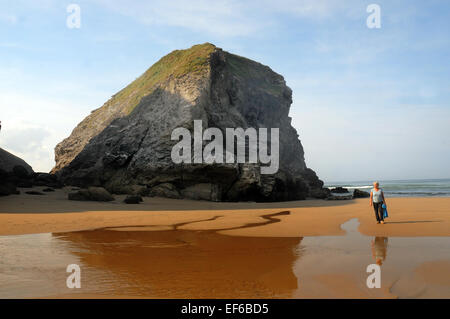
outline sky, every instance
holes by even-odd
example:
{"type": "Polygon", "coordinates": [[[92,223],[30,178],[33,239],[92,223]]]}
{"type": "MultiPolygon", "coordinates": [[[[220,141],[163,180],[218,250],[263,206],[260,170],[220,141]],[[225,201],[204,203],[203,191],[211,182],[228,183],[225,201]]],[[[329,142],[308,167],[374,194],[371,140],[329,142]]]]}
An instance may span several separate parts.
{"type": "Polygon", "coordinates": [[[54,165],[54,146],[70,134],[73,128],[94,109],[98,108],[114,94],[139,76],[161,57],[173,50],[187,48],[195,44],[209,42],[230,52],[261,62],[283,76],[294,94],[290,115],[304,147],[306,163],[326,182],[345,181],[432,178],[450,178],[450,1],[435,1],[391,0],[387,1],[337,0],[250,0],[128,1],[110,0],[70,1],[52,0],[30,1],[19,0],[9,1],[0,0],[0,119],[2,123],[0,146],[24,159],[37,171],[49,171],[54,165]],[[380,28],[368,28],[367,19],[373,12],[366,12],[371,3],[380,7],[380,28]],[[68,28],[67,19],[73,13],[66,10],[71,3],[80,7],[80,28],[68,28]]]}

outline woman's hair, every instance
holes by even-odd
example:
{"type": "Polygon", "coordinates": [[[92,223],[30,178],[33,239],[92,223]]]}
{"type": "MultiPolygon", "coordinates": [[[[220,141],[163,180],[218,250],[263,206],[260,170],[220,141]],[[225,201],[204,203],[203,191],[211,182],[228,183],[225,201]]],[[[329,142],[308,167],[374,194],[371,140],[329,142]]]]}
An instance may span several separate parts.
{"type": "Polygon", "coordinates": [[[372,184],[379,186],[379,183],[380,182],[376,181],[372,184]]]}

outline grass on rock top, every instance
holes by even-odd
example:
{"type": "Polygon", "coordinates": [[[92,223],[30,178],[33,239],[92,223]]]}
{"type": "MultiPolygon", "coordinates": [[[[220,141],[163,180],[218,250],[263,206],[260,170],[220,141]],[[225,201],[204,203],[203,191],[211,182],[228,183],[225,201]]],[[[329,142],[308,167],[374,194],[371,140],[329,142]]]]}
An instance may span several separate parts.
{"type": "MultiPolygon", "coordinates": [[[[123,89],[117,93],[100,108],[94,111],[93,115],[88,121],[87,126],[96,125],[97,119],[102,109],[108,109],[114,105],[119,106],[120,112],[125,115],[130,114],[140,102],[143,97],[149,95],[169,78],[178,78],[187,74],[196,75],[200,75],[204,72],[209,69],[209,58],[216,48],[213,44],[207,43],[195,45],[188,49],[182,50],[176,50],[163,57],[138,78],[123,89]]],[[[228,63],[232,73],[242,78],[246,79],[250,83],[254,82],[272,94],[280,96],[283,91],[283,85],[274,83],[267,75],[270,68],[265,69],[260,67],[254,68],[253,66],[260,64],[245,58],[227,53],[228,63]]]]}
{"type": "Polygon", "coordinates": [[[126,87],[114,95],[107,103],[109,106],[117,103],[124,104],[126,110],[126,114],[130,114],[143,97],[151,93],[162,83],[170,77],[180,77],[186,74],[200,74],[209,67],[209,55],[217,48],[209,42],[204,44],[197,45],[185,50],[175,50],[162,58],[152,66],[142,75],[126,87]]]}

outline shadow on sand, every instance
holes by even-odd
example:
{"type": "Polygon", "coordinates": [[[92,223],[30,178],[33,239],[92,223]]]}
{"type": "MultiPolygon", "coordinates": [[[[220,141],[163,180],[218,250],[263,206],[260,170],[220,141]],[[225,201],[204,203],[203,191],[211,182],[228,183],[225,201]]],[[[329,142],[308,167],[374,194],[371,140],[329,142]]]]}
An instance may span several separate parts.
{"type": "MultiPolygon", "coordinates": [[[[67,195],[71,188],[59,189],[54,192],[47,193],[43,196],[36,196],[25,194],[25,190],[31,190],[31,189],[20,189],[22,194],[0,197],[0,213],[13,213],[17,214],[26,213],[67,213],[93,211],[188,211],[193,210],[198,211],[207,210],[205,211],[217,210],[221,211],[236,210],[256,210],[261,209],[280,210],[286,210],[290,208],[305,207],[331,207],[336,206],[349,205],[356,202],[353,200],[347,200],[331,201],[316,199],[301,200],[297,201],[273,202],[213,202],[197,200],[181,199],[174,199],[154,197],[145,197],[142,203],[135,205],[122,203],[126,195],[114,195],[115,200],[110,202],[80,201],[67,200],[67,195]]],[[[41,191],[43,187],[34,187],[32,190],[41,191]]]]}
{"type": "Polygon", "coordinates": [[[385,224],[406,224],[423,223],[429,223],[438,222],[442,222],[442,220],[425,220],[423,221],[403,221],[387,222],[385,220],[385,224]]]}

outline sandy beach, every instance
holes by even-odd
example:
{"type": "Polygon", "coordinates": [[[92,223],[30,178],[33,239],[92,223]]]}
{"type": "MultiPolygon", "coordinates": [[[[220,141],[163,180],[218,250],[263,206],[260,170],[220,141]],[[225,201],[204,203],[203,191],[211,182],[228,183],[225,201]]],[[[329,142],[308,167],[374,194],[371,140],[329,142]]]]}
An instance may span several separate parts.
{"type": "Polygon", "coordinates": [[[6,288],[0,291],[1,297],[100,298],[450,298],[450,284],[447,279],[450,263],[448,255],[450,230],[450,198],[388,198],[388,205],[390,216],[385,225],[377,225],[368,199],[341,201],[310,200],[276,203],[226,203],[158,198],[144,198],[144,203],[137,205],[122,204],[123,196],[117,196],[115,201],[106,203],[73,201],[67,200],[68,187],[42,196],[23,194],[0,198],[0,251],[5,256],[6,277],[0,277],[6,288]],[[365,287],[366,265],[372,263],[373,249],[382,249],[386,262],[382,289],[372,290],[365,287]],[[64,286],[66,274],[64,266],[73,262],[82,264],[85,270],[83,275],[92,278],[82,291],[68,291],[64,286]],[[28,279],[36,276],[36,267],[26,265],[43,263],[39,275],[41,282],[31,279],[23,281],[23,285],[17,284],[15,265],[24,262],[24,255],[29,258],[21,269],[28,279]],[[374,243],[388,241],[389,245],[374,248],[374,243]],[[49,280],[52,284],[45,288],[49,280]]]}
{"type": "MultiPolygon", "coordinates": [[[[231,203],[155,198],[144,198],[144,202],[138,205],[129,205],[122,203],[124,196],[116,195],[115,202],[87,202],[67,200],[67,188],[41,196],[24,194],[0,197],[0,235],[11,235],[53,232],[66,232],[104,228],[120,227],[124,230],[151,230],[176,228],[186,230],[216,230],[222,234],[241,236],[266,237],[290,237],[344,235],[339,226],[351,218],[358,218],[360,225],[358,231],[367,236],[411,237],[424,236],[450,236],[450,198],[388,198],[388,206],[390,217],[385,225],[377,225],[368,199],[358,199],[347,201],[310,200],[272,203],[231,203]],[[280,213],[274,223],[262,216],[280,213]]],[[[42,189],[36,186],[35,190],[42,189]]]]}

